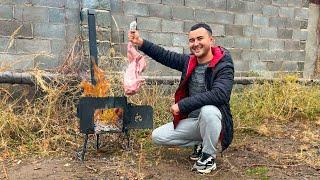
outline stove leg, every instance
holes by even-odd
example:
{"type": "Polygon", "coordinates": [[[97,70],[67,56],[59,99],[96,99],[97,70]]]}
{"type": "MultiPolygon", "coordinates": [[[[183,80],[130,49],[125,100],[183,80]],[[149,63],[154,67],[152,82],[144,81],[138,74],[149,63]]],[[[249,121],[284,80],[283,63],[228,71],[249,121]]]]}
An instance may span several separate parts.
{"type": "Polygon", "coordinates": [[[100,146],[99,137],[101,135],[97,134],[96,135],[96,150],[98,150],[100,146]]]}
{"type": "Polygon", "coordinates": [[[126,148],[129,149],[130,149],[130,139],[129,130],[127,127],[124,132],[125,133],[125,137],[127,142],[126,148]]]}
{"type": "Polygon", "coordinates": [[[84,157],[87,149],[88,136],[90,135],[86,134],[85,134],[84,138],[84,142],[83,146],[82,151],[77,153],[77,156],[79,160],[83,162],[84,161],[84,157]]]}

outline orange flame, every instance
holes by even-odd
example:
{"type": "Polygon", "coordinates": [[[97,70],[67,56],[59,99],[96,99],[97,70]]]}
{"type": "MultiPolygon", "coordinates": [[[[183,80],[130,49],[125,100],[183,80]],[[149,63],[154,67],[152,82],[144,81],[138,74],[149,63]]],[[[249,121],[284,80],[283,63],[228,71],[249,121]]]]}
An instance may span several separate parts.
{"type": "MultiPolygon", "coordinates": [[[[90,82],[86,80],[82,81],[80,85],[83,90],[83,96],[98,97],[107,97],[108,93],[110,89],[110,83],[106,80],[104,71],[97,66],[93,61],[94,74],[94,78],[96,82],[96,85],[91,84],[90,82]]],[[[103,109],[97,109],[94,114],[94,122],[99,121],[100,123],[107,124],[116,124],[122,117],[123,110],[119,108],[116,108],[112,109],[107,109],[101,110],[103,109]]]]}

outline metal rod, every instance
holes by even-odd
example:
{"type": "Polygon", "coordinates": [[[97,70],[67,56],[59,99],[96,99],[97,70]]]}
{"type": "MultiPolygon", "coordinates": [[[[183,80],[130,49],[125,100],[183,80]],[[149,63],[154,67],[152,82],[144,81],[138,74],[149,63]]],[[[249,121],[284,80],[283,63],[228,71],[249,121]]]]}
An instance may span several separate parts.
{"type": "Polygon", "coordinates": [[[98,58],[97,53],[98,55],[97,49],[96,32],[96,26],[95,15],[95,11],[89,9],[88,12],[88,20],[89,34],[89,38],[90,56],[90,65],[91,81],[94,86],[96,83],[95,79],[94,78],[94,62],[97,66],[98,64],[98,58]]]}
{"type": "MultiPolygon", "coordinates": [[[[31,73],[25,73],[7,72],[3,72],[1,73],[0,74],[0,84],[2,83],[13,84],[23,84],[34,85],[36,84],[36,80],[35,76],[31,73]]],[[[142,77],[146,79],[147,84],[153,84],[153,83],[169,85],[170,84],[175,84],[179,82],[180,77],[178,76],[144,76],[142,77]]],[[[234,85],[235,84],[249,85],[257,82],[260,83],[276,81],[281,80],[280,78],[274,78],[252,77],[235,77],[234,81],[234,85]]],[[[81,81],[81,77],[77,75],[54,74],[50,73],[46,73],[41,75],[47,82],[54,80],[52,79],[61,80],[65,79],[69,80],[72,79],[75,81],[81,81]]],[[[308,79],[298,78],[297,82],[306,84],[307,85],[320,85],[320,79],[308,79]]]]}

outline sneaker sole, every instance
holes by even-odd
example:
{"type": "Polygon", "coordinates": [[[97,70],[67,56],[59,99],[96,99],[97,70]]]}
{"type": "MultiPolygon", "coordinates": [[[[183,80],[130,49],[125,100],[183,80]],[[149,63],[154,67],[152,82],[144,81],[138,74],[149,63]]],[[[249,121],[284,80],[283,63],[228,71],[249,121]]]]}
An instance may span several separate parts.
{"type": "Polygon", "coordinates": [[[199,158],[200,157],[196,158],[190,157],[190,160],[197,161],[199,158]]]}
{"type": "Polygon", "coordinates": [[[206,174],[211,172],[211,171],[216,169],[216,163],[213,163],[215,164],[211,167],[207,169],[201,170],[197,170],[198,172],[206,174]]]}

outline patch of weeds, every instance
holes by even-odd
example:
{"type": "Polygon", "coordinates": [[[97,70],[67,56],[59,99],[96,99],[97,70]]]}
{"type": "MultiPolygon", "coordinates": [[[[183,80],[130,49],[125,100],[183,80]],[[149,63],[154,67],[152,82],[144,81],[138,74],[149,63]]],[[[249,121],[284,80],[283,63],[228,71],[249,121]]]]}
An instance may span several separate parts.
{"type": "Polygon", "coordinates": [[[270,177],[266,176],[266,172],[267,174],[269,170],[267,167],[263,166],[259,167],[255,167],[247,169],[246,172],[247,175],[253,175],[258,176],[262,179],[264,180],[268,180],[269,178],[270,177]]]}

